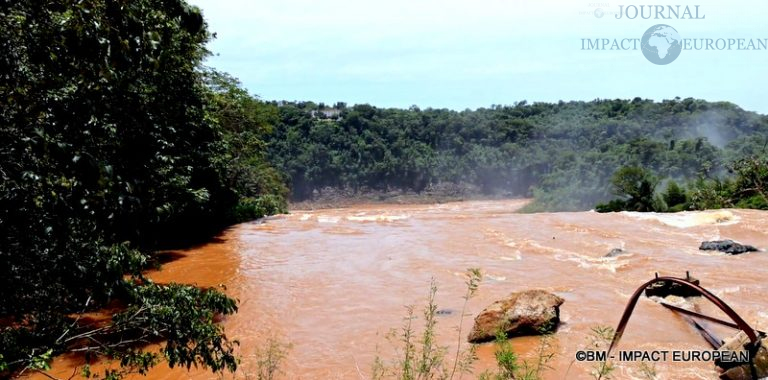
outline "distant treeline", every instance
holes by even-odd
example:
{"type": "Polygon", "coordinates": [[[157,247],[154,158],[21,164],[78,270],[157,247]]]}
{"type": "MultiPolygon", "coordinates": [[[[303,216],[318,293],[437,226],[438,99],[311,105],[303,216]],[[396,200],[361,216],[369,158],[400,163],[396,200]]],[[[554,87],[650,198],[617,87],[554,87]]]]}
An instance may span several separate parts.
{"type": "Polygon", "coordinates": [[[272,102],[278,113],[274,131],[268,138],[270,161],[285,174],[294,200],[310,199],[327,187],[355,192],[398,190],[416,192],[437,189],[458,189],[468,195],[501,195],[536,198],[528,210],[585,210],[612,198],[611,177],[621,167],[641,167],[653,171],[659,179],[674,179],[684,182],[727,175],[727,165],[739,159],[764,154],[768,137],[768,118],[742,109],[731,103],[678,98],[661,102],[636,98],[632,100],[597,100],[589,102],[525,103],[462,111],[439,109],[387,109],[366,105],[347,106],[341,103],[331,106],[309,102],[272,102]]]}

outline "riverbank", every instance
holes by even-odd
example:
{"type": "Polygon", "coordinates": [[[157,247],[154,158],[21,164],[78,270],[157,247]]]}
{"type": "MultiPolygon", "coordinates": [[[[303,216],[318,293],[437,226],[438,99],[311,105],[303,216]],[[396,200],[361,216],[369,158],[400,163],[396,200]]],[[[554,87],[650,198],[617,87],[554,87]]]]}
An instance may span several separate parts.
{"type": "Polygon", "coordinates": [[[484,194],[472,186],[451,185],[438,188],[433,188],[419,193],[411,191],[396,190],[386,191],[365,190],[356,192],[350,189],[344,190],[333,188],[327,188],[315,193],[312,199],[292,202],[288,206],[289,210],[317,210],[355,207],[361,205],[405,205],[436,204],[469,201],[514,200],[523,198],[509,194],[484,194]]]}

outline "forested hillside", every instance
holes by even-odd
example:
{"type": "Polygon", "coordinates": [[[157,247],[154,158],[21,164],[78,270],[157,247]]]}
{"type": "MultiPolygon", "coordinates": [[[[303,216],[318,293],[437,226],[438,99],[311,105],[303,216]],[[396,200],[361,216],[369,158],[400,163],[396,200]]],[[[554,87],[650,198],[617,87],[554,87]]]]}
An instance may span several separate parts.
{"type": "Polygon", "coordinates": [[[450,191],[464,195],[494,195],[534,197],[536,201],[528,210],[585,210],[611,198],[610,178],[622,166],[639,166],[653,171],[661,178],[677,179],[683,183],[701,178],[713,178],[725,174],[727,164],[739,158],[764,154],[768,135],[768,118],[742,109],[730,103],[678,98],[659,102],[637,98],[633,100],[597,100],[590,102],[526,103],[457,112],[443,109],[384,109],[366,105],[346,106],[342,103],[333,107],[312,103],[273,103],[279,113],[279,121],[270,137],[270,160],[287,175],[294,201],[315,197],[325,188],[345,189],[358,193],[374,190],[398,190],[420,192],[427,190],[450,191]]]}

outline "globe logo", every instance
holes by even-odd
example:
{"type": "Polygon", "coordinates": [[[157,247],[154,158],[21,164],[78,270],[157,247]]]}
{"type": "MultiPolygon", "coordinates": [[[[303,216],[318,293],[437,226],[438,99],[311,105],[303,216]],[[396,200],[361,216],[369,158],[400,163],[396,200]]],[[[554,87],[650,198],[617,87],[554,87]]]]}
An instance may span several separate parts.
{"type": "Polygon", "coordinates": [[[662,24],[658,24],[648,29],[644,34],[641,40],[642,54],[651,62],[658,65],[666,65],[676,60],[682,52],[682,40],[678,32],[671,26],[662,24]]]}
{"type": "Polygon", "coordinates": [[[596,18],[602,18],[604,16],[604,12],[601,8],[597,8],[593,13],[596,18]]]}

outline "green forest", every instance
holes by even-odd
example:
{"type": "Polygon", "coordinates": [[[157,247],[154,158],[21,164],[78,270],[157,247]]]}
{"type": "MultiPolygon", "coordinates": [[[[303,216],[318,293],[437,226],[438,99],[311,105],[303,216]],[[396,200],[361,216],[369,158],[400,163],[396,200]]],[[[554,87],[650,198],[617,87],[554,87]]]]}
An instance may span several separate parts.
{"type": "Polygon", "coordinates": [[[211,36],[199,10],[177,0],[73,1],[2,1],[0,11],[0,201],[0,377],[47,369],[52,355],[75,351],[86,358],[105,357],[121,363],[121,369],[98,374],[83,374],[115,379],[128,372],[144,373],[162,359],[172,366],[203,366],[215,371],[236,370],[236,345],[214,321],[217,315],[235,313],[238,304],[219,289],[202,289],[186,285],[152,283],[141,271],[158,265],[157,250],[183,247],[195,242],[190,237],[208,238],[227,225],[285,211],[285,186],[267,162],[263,135],[270,131],[271,111],[231,85],[231,78],[202,66],[211,36]],[[107,306],[121,310],[104,326],[81,323],[80,314],[107,306]],[[147,344],[167,341],[161,353],[142,350],[147,344]]]}
{"type": "MultiPolygon", "coordinates": [[[[527,211],[564,211],[587,210],[618,195],[627,198],[632,197],[612,186],[613,175],[623,168],[640,167],[654,178],[654,190],[663,191],[669,183],[702,189],[734,174],[733,164],[741,160],[765,158],[768,139],[768,117],[744,110],[731,103],[677,98],[660,102],[637,98],[631,100],[596,100],[589,102],[529,103],[521,101],[509,106],[495,106],[485,109],[458,111],[442,109],[382,109],[367,105],[346,106],[343,102],[330,107],[309,102],[297,103],[271,102],[279,116],[273,133],[267,137],[270,161],[286,176],[294,201],[321,196],[324,189],[344,189],[353,194],[376,191],[442,192],[466,197],[479,196],[531,197],[535,201],[527,207],[527,211]]],[[[688,209],[719,206],[700,201],[687,203],[688,209]]],[[[721,199],[719,207],[735,206],[739,200],[721,199]]],[[[628,205],[627,209],[650,211],[628,205]]],[[[668,211],[659,205],[657,211],[668,211]]]]}
{"type": "Polygon", "coordinates": [[[66,352],[117,360],[121,369],[92,375],[86,366],[82,375],[116,378],[130,372],[143,373],[163,360],[172,366],[202,366],[216,372],[237,369],[236,340],[228,338],[215,322],[218,315],[236,313],[238,304],[220,289],[203,289],[185,284],[155,284],[142,273],[159,265],[158,252],[204,241],[229,225],[287,211],[287,201],[313,200],[332,190],[354,195],[381,192],[452,195],[458,197],[532,197],[527,211],[589,210],[612,211],[622,210],[657,211],[726,207],[766,208],[768,118],[729,103],[677,98],[660,102],[644,99],[498,105],[476,110],[378,108],[374,106],[265,101],[249,93],[235,78],[204,65],[212,35],[199,10],[180,0],[94,1],[0,1],[0,306],[0,378],[48,369],[51,357],[66,352]],[[109,322],[99,327],[80,323],[81,314],[109,306],[119,309],[109,322]],[[143,350],[149,343],[166,342],[160,352],[143,350]]]}

